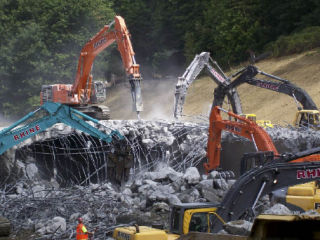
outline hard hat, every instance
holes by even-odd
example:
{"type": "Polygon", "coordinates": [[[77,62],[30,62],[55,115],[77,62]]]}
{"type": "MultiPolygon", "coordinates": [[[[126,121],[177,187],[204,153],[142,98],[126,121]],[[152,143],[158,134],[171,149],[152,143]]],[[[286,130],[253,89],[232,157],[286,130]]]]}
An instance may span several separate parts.
{"type": "Polygon", "coordinates": [[[83,220],[80,216],[78,219],[79,224],[80,223],[84,222],[83,221],[83,220]]]}

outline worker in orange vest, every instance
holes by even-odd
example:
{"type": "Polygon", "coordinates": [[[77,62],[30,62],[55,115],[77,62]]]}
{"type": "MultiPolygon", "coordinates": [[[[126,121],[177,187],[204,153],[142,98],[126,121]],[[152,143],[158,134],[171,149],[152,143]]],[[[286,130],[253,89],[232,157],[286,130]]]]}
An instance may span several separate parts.
{"type": "Polygon", "coordinates": [[[76,239],[79,240],[88,240],[89,236],[89,235],[93,235],[93,233],[87,231],[87,230],[84,224],[83,225],[83,220],[80,216],[80,218],[78,218],[78,223],[76,231],[76,239]]]}

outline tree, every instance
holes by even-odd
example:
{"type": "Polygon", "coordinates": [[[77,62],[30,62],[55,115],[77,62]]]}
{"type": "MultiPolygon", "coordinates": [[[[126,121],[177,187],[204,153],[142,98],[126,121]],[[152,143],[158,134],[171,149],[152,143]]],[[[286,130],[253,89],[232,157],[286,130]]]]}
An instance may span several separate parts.
{"type": "MultiPolygon", "coordinates": [[[[0,40],[0,84],[5,87],[0,89],[0,110],[7,116],[12,115],[21,116],[34,109],[34,105],[39,105],[39,93],[43,84],[64,83],[72,83],[75,77],[78,56],[82,47],[88,39],[113,18],[114,14],[112,10],[110,1],[104,0],[87,1],[85,0],[71,0],[67,1],[55,0],[6,0],[0,2],[0,33],[2,37],[0,40]]],[[[101,65],[98,65],[96,72],[101,72],[101,65]]]]}

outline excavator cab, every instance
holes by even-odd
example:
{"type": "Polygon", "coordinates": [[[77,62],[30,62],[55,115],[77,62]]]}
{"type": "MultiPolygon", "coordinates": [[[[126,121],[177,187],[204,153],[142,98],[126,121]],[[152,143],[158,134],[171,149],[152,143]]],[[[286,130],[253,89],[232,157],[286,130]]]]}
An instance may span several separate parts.
{"type": "Polygon", "coordinates": [[[213,203],[184,203],[178,204],[173,206],[172,208],[170,220],[170,231],[171,233],[180,235],[189,233],[190,232],[210,232],[210,227],[216,218],[223,223],[224,223],[223,219],[217,215],[216,212],[218,205],[213,203]]]}
{"type": "Polygon", "coordinates": [[[296,116],[294,122],[294,126],[298,127],[311,128],[318,130],[320,129],[319,112],[318,110],[299,110],[298,112],[297,110],[296,116]]]}
{"type": "Polygon", "coordinates": [[[275,127],[274,126],[271,122],[270,120],[257,120],[256,115],[257,114],[242,114],[239,116],[244,117],[256,123],[261,127],[266,128],[270,127],[271,128],[275,127]]]}
{"type": "Polygon", "coordinates": [[[106,93],[106,84],[102,81],[94,81],[93,84],[93,93],[91,95],[90,103],[103,103],[105,102],[107,98],[106,93]]]}
{"type": "Polygon", "coordinates": [[[198,203],[184,203],[173,205],[171,209],[170,222],[170,227],[169,231],[145,226],[137,226],[121,227],[115,228],[113,234],[113,238],[117,240],[122,240],[126,239],[135,240],[148,240],[152,239],[163,240],[173,240],[178,238],[190,232],[199,233],[199,232],[206,233],[210,233],[212,228],[213,223],[217,220],[224,224],[226,223],[223,220],[216,212],[219,205],[214,203],[204,202],[200,202],[198,203]]]}
{"type": "Polygon", "coordinates": [[[239,116],[244,117],[254,122],[258,121],[256,119],[256,114],[242,114],[239,116]]]}

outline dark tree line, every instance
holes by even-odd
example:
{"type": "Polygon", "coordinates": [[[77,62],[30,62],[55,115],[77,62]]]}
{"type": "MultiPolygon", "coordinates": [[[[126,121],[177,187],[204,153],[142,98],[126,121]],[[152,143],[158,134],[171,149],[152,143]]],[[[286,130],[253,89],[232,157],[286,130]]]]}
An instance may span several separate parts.
{"type": "MultiPolygon", "coordinates": [[[[70,0],[66,1],[60,0],[1,0],[0,5],[0,87],[0,105],[1,113],[6,116],[22,116],[39,105],[41,85],[45,84],[62,83],[71,83],[74,81],[79,53],[83,45],[105,24],[111,21],[114,15],[110,1],[100,0],[91,1],[83,0],[70,0]]],[[[97,69],[99,72],[99,65],[97,69]]]]}
{"type": "MultiPolygon", "coordinates": [[[[0,5],[0,111],[5,116],[16,115],[21,116],[33,109],[39,104],[39,94],[41,85],[56,83],[72,83],[75,76],[77,60],[80,51],[85,42],[95,34],[99,29],[112,20],[115,14],[121,15],[125,20],[131,34],[137,61],[140,65],[144,79],[162,77],[169,75],[180,76],[195,54],[205,51],[210,51],[212,56],[224,67],[236,64],[248,58],[248,49],[260,53],[265,52],[279,37],[282,41],[277,48],[286,48],[285,36],[308,30],[301,45],[311,47],[316,45],[304,43],[310,38],[317,39],[312,35],[314,31],[320,32],[320,1],[316,0],[187,0],[95,0],[91,1],[83,0],[1,0],[0,5]],[[318,28],[309,28],[313,26],[318,26],[318,28]]],[[[112,72],[120,75],[123,71],[120,59],[115,46],[99,55],[95,63],[94,72],[94,78],[108,78],[112,72]]],[[[293,46],[286,54],[296,50],[293,46]]]]}
{"type": "Polygon", "coordinates": [[[182,66],[191,60],[195,54],[205,51],[210,51],[213,57],[223,66],[235,64],[248,58],[248,50],[263,52],[267,44],[282,35],[287,35],[310,26],[320,26],[320,2],[316,0],[216,0],[192,0],[188,1],[178,0],[161,1],[157,0],[114,0],[114,8],[116,12],[126,18],[132,34],[136,52],[138,53],[142,67],[151,66],[153,72],[170,72],[170,68],[165,66],[182,66]]]}

